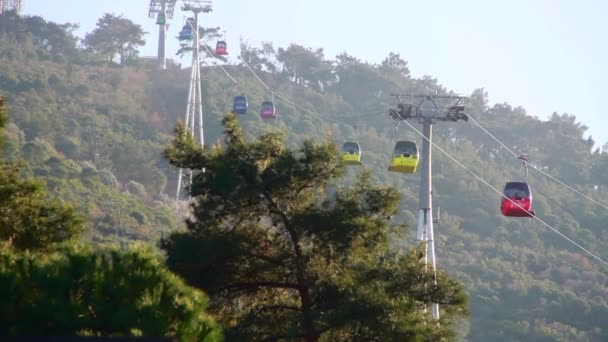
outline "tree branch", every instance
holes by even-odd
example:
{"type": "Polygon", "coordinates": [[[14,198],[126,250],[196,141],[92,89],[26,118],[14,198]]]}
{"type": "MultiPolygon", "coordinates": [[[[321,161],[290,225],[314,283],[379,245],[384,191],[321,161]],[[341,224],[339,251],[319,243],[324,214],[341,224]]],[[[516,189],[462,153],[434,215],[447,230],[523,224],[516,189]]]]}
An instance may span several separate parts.
{"type": "Polygon", "coordinates": [[[265,261],[277,266],[284,266],[284,264],[279,260],[273,258],[258,254],[253,253],[249,253],[247,254],[251,257],[265,261]]]}
{"type": "Polygon", "coordinates": [[[267,282],[262,281],[258,282],[252,282],[234,283],[219,289],[221,291],[233,290],[244,289],[252,289],[265,287],[269,288],[290,289],[299,289],[298,284],[266,281],[267,282]]]}
{"type": "Polygon", "coordinates": [[[300,307],[287,305],[263,305],[255,311],[259,313],[267,310],[278,309],[287,310],[301,312],[302,310],[300,307]]]}
{"type": "Polygon", "coordinates": [[[306,336],[305,334],[299,333],[301,334],[297,334],[281,335],[268,337],[261,341],[267,342],[282,341],[283,341],[287,339],[292,340],[290,339],[299,338],[305,338],[306,336]]]}

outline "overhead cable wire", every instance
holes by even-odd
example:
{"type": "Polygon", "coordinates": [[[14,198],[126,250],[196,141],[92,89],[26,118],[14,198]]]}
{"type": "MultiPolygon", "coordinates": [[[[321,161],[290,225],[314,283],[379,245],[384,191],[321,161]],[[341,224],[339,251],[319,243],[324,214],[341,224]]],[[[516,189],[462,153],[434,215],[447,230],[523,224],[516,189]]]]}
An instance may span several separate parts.
{"type": "Polygon", "coordinates": [[[339,124],[350,126],[353,126],[353,124],[349,123],[326,116],[320,114],[316,112],[298,104],[286,98],[280,94],[275,92],[275,96],[280,99],[287,103],[292,105],[295,107],[313,114],[321,118],[329,120],[339,124]]]}
{"type": "MultiPolygon", "coordinates": [[[[271,90],[271,88],[266,84],[261,79],[250,66],[246,61],[239,57],[239,58],[256,78],[265,88],[273,93],[273,95],[285,102],[295,107],[308,112],[312,114],[321,118],[336,122],[336,123],[349,126],[353,126],[352,124],[325,116],[298,104],[288,99],[282,95],[271,90]]],[[[240,88],[239,84],[221,64],[214,63],[214,65],[219,66],[229,79],[233,82],[240,88]]],[[[205,48],[208,52],[208,53],[213,54],[209,48],[206,45],[205,48]]],[[[365,125],[357,125],[362,127],[365,125]]]]}
{"type": "Polygon", "coordinates": [[[239,57],[239,58],[246,66],[258,81],[269,91],[273,92],[271,88],[259,77],[251,67],[243,58],[239,57]]]}
{"type": "MultiPolygon", "coordinates": [[[[221,69],[232,82],[239,87],[239,86],[238,82],[234,79],[222,65],[217,63],[216,61],[213,61],[214,65],[220,67],[221,69]]],[[[210,56],[214,56],[215,55],[209,48],[206,44],[203,44],[204,48],[206,49],[210,56]]]]}
{"type": "MultiPolygon", "coordinates": [[[[526,165],[544,175],[563,186],[583,197],[608,210],[608,205],[606,205],[579,191],[571,186],[551,175],[539,168],[531,164],[528,161],[524,160],[523,161],[526,165]]],[[[519,159],[518,155],[484,127],[482,125],[469,115],[468,116],[469,120],[471,121],[480,128],[493,139],[515,157],[519,159]]]]}
{"type": "Polygon", "coordinates": [[[308,112],[320,118],[325,119],[336,122],[336,123],[348,126],[353,126],[352,124],[326,116],[322,115],[315,111],[307,108],[298,104],[293,101],[288,99],[284,96],[274,91],[264,82],[244,59],[240,58],[243,63],[255,77],[267,90],[272,92],[273,95],[285,102],[295,107],[308,112]]]}
{"type": "Polygon", "coordinates": [[[214,65],[220,67],[221,69],[226,75],[236,86],[240,88],[239,84],[238,83],[228,72],[222,65],[215,62],[214,61],[214,65]]]}
{"type": "MultiPolygon", "coordinates": [[[[440,147],[433,142],[411,124],[405,120],[401,120],[404,122],[413,130],[418,134],[422,136],[426,140],[434,147],[444,154],[449,158],[476,178],[490,188],[496,192],[502,197],[506,199],[524,211],[529,212],[517,203],[512,200],[503,194],[503,192],[497,189],[488,182],[478,175],[473,171],[467,167],[450,154],[440,147]]],[[[590,251],[561,232],[557,229],[536,216],[537,215],[531,215],[531,217],[538,221],[551,230],[566,240],[603,264],[608,266],[608,261],[606,261],[596,254],[590,251]]]]}
{"type": "MultiPolygon", "coordinates": [[[[448,157],[484,184],[493,190],[501,196],[523,210],[527,212],[523,207],[503,194],[500,190],[496,188],[480,176],[459,161],[450,154],[429,139],[411,124],[405,120],[399,120],[406,123],[410,128],[423,137],[423,139],[428,140],[430,144],[448,157]]],[[[280,94],[275,92],[264,82],[244,59],[240,58],[241,60],[254,76],[267,90],[272,92],[278,98],[294,106],[302,109],[317,116],[331,120],[344,125],[353,126],[351,124],[321,115],[286,98],[280,94]]],[[[530,216],[575,246],[608,267],[608,261],[606,261],[596,254],[590,251],[549,224],[535,215],[530,216]]],[[[608,207],[583,194],[571,187],[525,161],[523,161],[531,167],[585,197],[607,209],[608,207]]],[[[477,125],[515,157],[520,157],[475,120],[469,116],[469,119],[477,125]]],[[[239,85],[230,74],[220,65],[218,65],[235,84],[239,85]]],[[[206,49],[210,52],[207,46],[206,49]]]]}

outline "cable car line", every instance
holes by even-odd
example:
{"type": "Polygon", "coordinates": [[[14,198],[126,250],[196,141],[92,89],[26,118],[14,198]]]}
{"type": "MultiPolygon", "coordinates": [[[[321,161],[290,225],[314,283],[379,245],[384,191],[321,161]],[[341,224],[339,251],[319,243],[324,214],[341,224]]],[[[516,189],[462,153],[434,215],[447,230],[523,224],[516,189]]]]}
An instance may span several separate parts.
{"type": "MultiPolygon", "coordinates": [[[[239,114],[246,114],[248,109],[248,102],[246,96],[242,95],[234,96],[232,109],[232,113],[239,114]]],[[[236,86],[237,90],[242,91],[240,85],[222,65],[214,61],[214,65],[220,67],[225,74],[236,86]]],[[[205,48],[209,54],[213,55],[212,51],[210,50],[208,46],[204,45],[205,48]]]]}
{"type": "MultiPolygon", "coordinates": [[[[356,125],[322,115],[315,111],[302,106],[280,94],[272,90],[257,74],[243,58],[239,57],[239,58],[260,83],[268,90],[272,92],[274,102],[274,96],[275,96],[285,102],[299,109],[307,112],[319,118],[334,122],[341,125],[351,126],[355,127],[357,139],[353,140],[348,140],[343,143],[342,148],[341,161],[346,165],[356,165],[358,166],[365,165],[361,159],[361,148],[357,140],[359,134],[358,127],[366,127],[369,125],[356,125]]],[[[397,171],[401,173],[405,171],[397,171]]]]}
{"type": "MultiPolygon", "coordinates": [[[[291,101],[280,94],[273,91],[261,79],[252,69],[248,63],[239,56],[239,58],[256,78],[266,89],[272,92],[273,102],[275,96],[285,102],[295,107],[313,114],[314,115],[321,118],[336,122],[337,123],[345,125],[351,125],[351,124],[338,120],[328,117],[322,115],[314,111],[299,105],[295,102],[291,101]]],[[[214,65],[219,66],[229,79],[236,85],[239,90],[241,89],[239,84],[222,65],[214,62],[214,65]]],[[[205,45],[205,49],[211,54],[211,50],[205,45]]],[[[358,125],[362,127],[365,125],[358,125]]]]}
{"type": "Polygon", "coordinates": [[[271,96],[272,100],[271,101],[265,100],[262,103],[262,108],[260,112],[260,116],[264,119],[275,119],[279,116],[274,103],[274,98],[275,94],[274,90],[267,85],[254,71],[246,61],[240,56],[238,58],[245,64],[250,71],[257,79],[267,90],[267,91],[271,92],[271,96]]]}
{"type": "MultiPolygon", "coordinates": [[[[424,136],[424,134],[417,129],[411,124],[405,120],[403,120],[410,128],[423,137],[423,139],[428,140],[430,144],[441,152],[484,184],[499,194],[504,198],[520,208],[522,210],[526,210],[516,202],[507,197],[503,193],[463,164],[443,149],[430,140],[424,136]]],[[[557,229],[536,216],[532,216],[532,218],[538,221],[569,242],[592,257],[599,261],[608,267],[608,261],[606,261],[596,254],[590,251],[561,232],[557,229]]]]}
{"type": "Polygon", "coordinates": [[[320,118],[329,120],[339,124],[348,126],[352,126],[352,124],[326,116],[320,114],[312,110],[298,104],[286,98],[280,94],[275,92],[275,96],[280,99],[289,104],[294,106],[295,107],[308,112],[320,118]]]}
{"type": "MultiPolygon", "coordinates": [[[[489,135],[515,157],[523,161],[526,171],[526,180],[527,178],[527,167],[529,166],[551,178],[574,191],[598,204],[607,209],[608,207],[587,196],[534,166],[526,159],[509,148],[475,120],[469,116],[472,121],[489,135]]],[[[361,165],[361,149],[358,141],[346,141],[343,145],[343,151],[342,160],[347,164],[352,164],[361,165]]],[[[299,105],[277,93],[273,92],[280,99],[296,107],[309,112],[316,116],[330,120],[342,125],[353,126],[352,124],[321,115],[321,114],[299,105]]],[[[525,208],[520,204],[514,202],[513,199],[508,198],[502,201],[513,205],[524,215],[521,216],[534,216],[534,212],[530,208],[528,203],[525,208]]],[[[239,57],[250,71],[266,89],[271,90],[255,72],[246,61],[239,57]]],[[[220,65],[219,65],[229,78],[238,85],[232,76],[220,65]]],[[[412,164],[413,170],[406,170],[406,173],[415,173],[416,167],[412,164]]],[[[394,129],[398,130],[399,124],[404,120],[399,120],[394,129]]],[[[396,171],[395,167],[391,166],[388,171],[396,171]]],[[[530,195],[532,194],[527,186],[527,194],[530,195]]],[[[355,125],[355,127],[364,127],[367,125],[355,125]]],[[[504,191],[500,194],[505,199],[504,191]]],[[[508,190],[508,183],[504,188],[508,190]]],[[[515,181],[510,183],[517,185],[515,181]]],[[[397,131],[395,131],[397,141],[397,135],[397,131]]],[[[394,154],[400,154],[395,151],[394,154]]]]}
{"type": "MultiPolygon", "coordinates": [[[[506,200],[523,211],[527,211],[524,207],[507,196],[484,179],[459,161],[449,153],[429,140],[430,144],[441,152],[484,184],[493,190],[506,200]]],[[[316,112],[305,107],[301,106],[294,102],[273,91],[255,72],[247,62],[239,56],[239,58],[254,76],[267,90],[280,99],[296,107],[306,111],[321,118],[324,118],[345,125],[352,126],[352,124],[324,116],[316,112]]],[[[605,265],[608,266],[608,261],[606,261],[596,254],[590,251],[560,231],[529,211],[530,217],[536,220],[593,258],[605,265]]],[[[529,166],[585,197],[607,209],[608,207],[596,201],[541,170],[537,168],[526,160],[522,160],[526,166],[529,166]]],[[[487,130],[469,115],[470,120],[483,130],[508,151],[517,158],[521,158],[487,130]]],[[[406,120],[400,119],[399,121],[405,122],[410,128],[423,137],[423,139],[428,140],[422,133],[406,120]]],[[[218,65],[234,83],[238,85],[238,82],[220,65],[218,65]]],[[[397,130],[399,124],[395,126],[397,130]]]]}
{"type": "Polygon", "coordinates": [[[272,89],[259,77],[245,60],[240,56],[237,58],[240,59],[261,84],[269,91],[272,91],[272,89]]]}
{"type": "MultiPolygon", "coordinates": [[[[546,176],[556,182],[583,197],[608,210],[608,206],[577,190],[571,186],[549,174],[541,169],[531,164],[527,161],[523,161],[527,164],[526,165],[546,176]]],[[[515,157],[519,159],[519,155],[512,150],[508,147],[501,141],[478,122],[474,118],[469,115],[469,120],[471,121],[480,128],[494,140],[504,148],[515,157]]]]}
{"type": "MultiPolygon", "coordinates": [[[[242,114],[246,114],[248,107],[248,105],[246,97],[237,95],[233,99],[233,103],[231,112],[236,114],[240,113],[242,114]]],[[[239,84],[228,72],[222,65],[214,61],[214,65],[221,68],[221,69],[225,74],[234,84],[239,92],[241,92],[241,88],[239,84]]],[[[206,47],[207,50],[210,51],[209,48],[206,47]]]]}
{"type": "MultiPolygon", "coordinates": [[[[221,64],[219,64],[215,61],[214,60],[214,65],[220,67],[221,69],[226,75],[239,89],[240,91],[240,86],[238,83],[228,72],[221,64]]],[[[211,52],[211,51],[205,44],[205,48],[210,54],[211,52]]]]}
{"type": "Polygon", "coordinates": [[[298,104],[288,99],[279,93],[275,92],[265,83],[263,81],[255,72],[251,67],[244,59],[239,56],[239,58],[243,63],[261,84],[268,90],[272,92],[274,96],[295,107],[308,112],[320,118],[330,120],[343,125],[352,126],[352,124],[325,116],[298,104]]]}
{"type": "MultiPolygon", "coordinates": [[[[395,131],[397,142],[391,157],[391,163],[388,170],[394,172],[411,174],[416,172],[419,160],[419,152],[416,143],[411,141],[399,140],[395,131]]],[[[342,147],[342,154],[341,158],[342,162],[348,165],[361,165],[361,148],[358,141],[345,141],[342,147]]],[[[336,122],[336,123],[348,126],[352,126],[352,124],[339,120],[334,119],[330,117],[324,116],[314,111],[299,105],[293,101],[286,98],[279,93],[273,92],[274,95],[285,102],[321,118],[336,122]]],[[[263,86],[269,90],[271,89],[255,72],[247,62],[243,58],[238,57],[263,86]]],[[[358,125],[355,127],[365,127],[369,125],[358,125]]],[[[399,120],[395,127],[397,131],[399,124],[399,120]]]]}
{"type": "MultiPolygon", "coordinates": [[[[519,155],[509,148],[475,120],[469,116],[469,119],[488,134],[515,157],[521,160],[526,168],[529,166],[565,186],[571,190],[583,196],[597,204],[607,209],[608,207],[573,188],[531,164],[528,160],[524,160],[521,155],[519,155]]],[[[483,182],[499,193],[505,198],[507,202],[512,204],[521,211],[534,218],[566,239],[599,260],[605,263],[605,261],[594,254],[585,249],[574,241],[564,235],[555,228],[535,216],[533,211],[525,208],[521,205],[515,202],[513,199],[509,198],[485,181],[483,182]]],[[[352,124],[324,116],[305,107],[301,106],[277,93],[272,93],[282,100],[298,108],[302,109],[319,117],[327,119],[343,125],[352,126],[352,124]]],[[[246,61],[239,57],[239,58],[256,78],[266,89],[271,90],[271,88],[260,78],[246,61]]],[[[361,150],[358,144],[351,146],[346,146],[348,142],[346,142],[343,148],[352,147],[349,151],[352,154],[358,155],[359,158],[361,150]]],[[[356,161],[353,159],[352,164],[360,162],[360,158],[356,161]]],[[[420,132],[416,130],[417,134],[421,134],[420,132]]],[[[399,124],[397,124],[395,129],[397,129],[399,124]]],[[[406,120],[398,120],[402,122],[406,120]]],[[[528,195],[530,191],[528,187],[528,195]]],[[[409,123],[407,124],[413,128],[409,123]]]]}

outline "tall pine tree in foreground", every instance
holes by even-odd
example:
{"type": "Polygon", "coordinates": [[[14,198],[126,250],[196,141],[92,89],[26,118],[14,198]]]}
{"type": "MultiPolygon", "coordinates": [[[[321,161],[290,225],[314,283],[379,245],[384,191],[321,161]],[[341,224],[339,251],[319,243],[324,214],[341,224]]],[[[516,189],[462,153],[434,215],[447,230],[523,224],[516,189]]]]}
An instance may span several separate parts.
{"type": "Polygon", "coordinates": [[[460,284],[439,272],[434,286],[432,273],[425,271],[416,251],[404,252],[397,250],[389,240],[403,234],[403,227],[392,227],[386,219],[396,210],[399,199],[396,190],[372,186],[368,173],[363,173],[352,187],[345,189],[333,185],[343,173],[335,147],[329,141],[318,145],[306,140],[298,151],[285,149],[283,134],[276,132],[266,133],[253,142],[247,142],[234,115],[224,118],[225,146],[214,149],[200,148],[180,124],[173,144],[164,153],[174,166],[206,171],[195,176],[191,190],[194,201],[186,232],[174,233],[160,244],[167,254],[169,267],[194,285],[210,294],[213,312],[219,316],[229,340],[267,341],[284,340],[325,341],[347,340],[360,341],[383,341],[436,340],[454,335],[454,321],[466,315],[466,297],[460,284]],[[440,302],[443,314],[440,324],[427,324],[427,317],[420,309],[421,303],[440,302]]]}

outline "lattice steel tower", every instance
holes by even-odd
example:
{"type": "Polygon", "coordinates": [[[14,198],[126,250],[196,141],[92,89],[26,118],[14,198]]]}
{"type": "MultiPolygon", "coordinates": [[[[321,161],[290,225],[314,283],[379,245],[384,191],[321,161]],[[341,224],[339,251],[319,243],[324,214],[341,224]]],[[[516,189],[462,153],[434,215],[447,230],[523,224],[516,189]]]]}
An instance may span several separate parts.
{"type": "MultiPolygon", "coordinates": [[[[185,5],[181,8],[184,12],[194,12],[194,19],[188,19],[186,25],[189,25],[192,30],[192,63],[188,99],[185,120],[185,124],[187,133],[193,135],[196,141],[200,142],[201,146],[204,146],[203,104],[202,95],[200,45],[199,13],[207,13],[212,12],[211,1],[201,0],[184,0],[185,5]]],[[[176,198],[179,199],[184,196],[184,191],[187,191],[192,182],[194,170],[186,169],[179,170],[176,198]]]]}
{"type": "Polygon", "coordinates": [[[7,11],[15,10],[18,14],[22,14],[22,0],[0,0],[0,13],[7,11]]]}
{"type": "MultiPolygon", "coordinates": [[[[435,275],[436,261],[434,239],[432,207],[431,149],[432,135],[432,124],[440,121],[445,122],[449,121],[456,122],[460,120],[468,121],[468,117],[464,112],[463,97],[457,96],[423,95],[407,94],[409,95],[392,95],[397,98],[399,103],[396,110],[390,108],[389,113],[394,120],[415,120],[422,124],[423,128],[422,132],[423,138],[420,169],[421,179],[419,197],[419,211],[417,229],[417,241],[424,243],[424,263],[428,268],[429,262],[435,275]],[[440,107],[436,100],[447,102],[440,107]],[[425,103],[431,104],[425,107],[425,103]]],[[[439,319],[439,307],[438,303],[432,303],[432,315],[433,319],[439,319]]]]}

